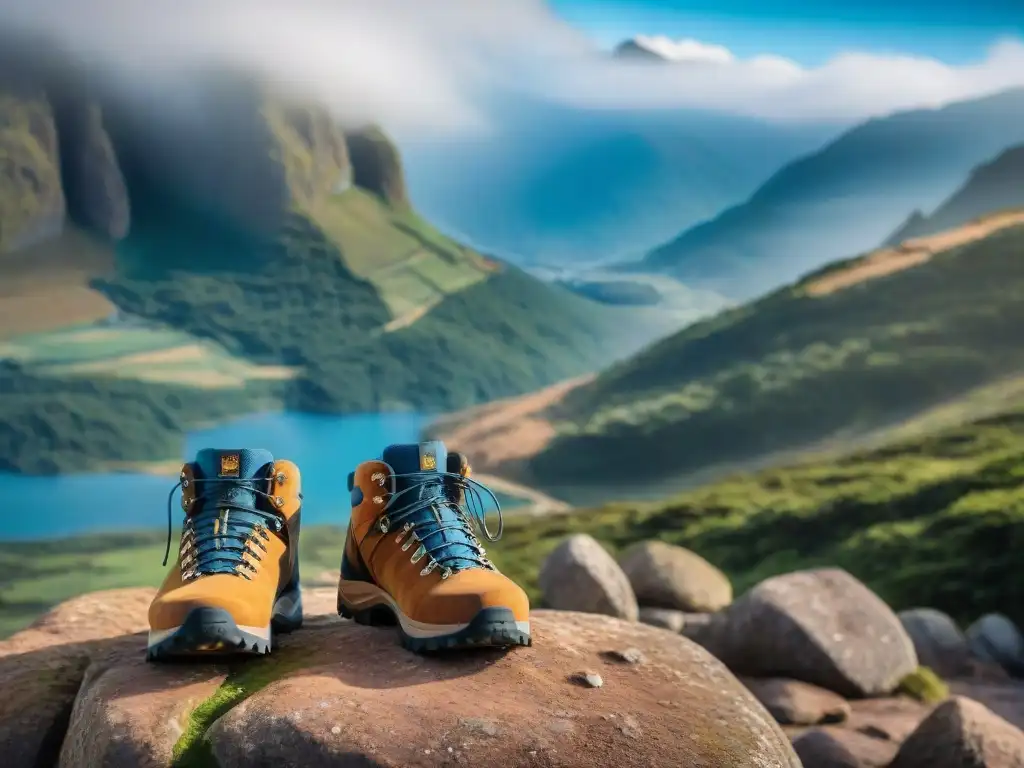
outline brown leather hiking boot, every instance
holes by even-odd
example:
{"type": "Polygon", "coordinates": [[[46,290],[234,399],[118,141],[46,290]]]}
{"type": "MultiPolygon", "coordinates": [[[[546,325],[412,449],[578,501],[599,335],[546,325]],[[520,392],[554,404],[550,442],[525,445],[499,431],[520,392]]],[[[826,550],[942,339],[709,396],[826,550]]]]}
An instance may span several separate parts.
{"type": "Polygon", "coordinates": [[[299,470],[291,461],[276,461],[267,450],[201,450],[194,461],[184,465],[180,476],[181,498],[185,515],[178,557],[149,610],[150,629],[147,656],[151,660],[211,653],[270,653],[273,632],[289,632],[302,625],[298,554],[301,502],[299,470]]]}
{"type": "Polygon", "coordinates": [[[500,514],[498,531],[493,535],[486,526],[484,497],[498,506],[493,493],[469,478],[469,464],[461,454],[448,454],[441,441],[392,446],[384,451],[382,459],[363,462],[349,478],[353,509],[343,558],[338,593],[338,612],[363,624],[397,624],[404,647],[417,652],[460,647],[530,645],[529,604],[525,591],[497,570],[487,557],[474,530],[493,542],[501,535],[500,514]]]}

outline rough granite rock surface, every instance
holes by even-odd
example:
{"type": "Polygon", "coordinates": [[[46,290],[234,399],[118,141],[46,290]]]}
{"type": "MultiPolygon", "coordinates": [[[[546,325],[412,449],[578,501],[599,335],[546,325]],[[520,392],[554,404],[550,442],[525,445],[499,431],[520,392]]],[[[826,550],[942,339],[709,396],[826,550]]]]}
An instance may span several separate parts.
{"type": "Polygon", "coordinates": [[[0,685],[7,695],[0,716],[0,748],[4,749],[6,768],[58,765],[62,768],[162,766],[187,746],[216,758],[221,767],[296,764],[311,767],[344,764],[371,766],[507,765],[512,766],[702,766],[706,768],[798,768],[800,764],[785,734],[755,698],[716,660],[693,642],[652,627],[594,614],[536,611],[533,618],[534,646],[507,651],[489,650],[436,657],[417,656],[400,648],[393,630],[363,627],[333,615],[334,590],[305,590],[308,619],[305,629],[283,637],[271,658],[224,662],[156,665],[143,662],[145,611],[153,590],[121,590],[87,596],[58,608],[32,628],[0,644],[0,685]],[[215,693],[246,691],[214,715],[205,737],[183,744],[194,708],[215,693]],[[30,704],[46,669],[61,671],[64,686],[45,686],[52,705],[26,714],[10,703],[11,681],[22,684],[21,705],[30,704]],[[601,688],[584,687],[575,680],[588,673],[603,678],[601,688]]]}
{"type": "Polygon", "coordinates": [[[823,569],[796,572],[769,578],[748,591],[694,637],[737,674],[758,677],[784,677],[811,683],[848,697],[878,696],[893,692],[902,678],[917,668],[918,663],[912,642],[890,608],[857,579],[841,569],[823,569]]]}

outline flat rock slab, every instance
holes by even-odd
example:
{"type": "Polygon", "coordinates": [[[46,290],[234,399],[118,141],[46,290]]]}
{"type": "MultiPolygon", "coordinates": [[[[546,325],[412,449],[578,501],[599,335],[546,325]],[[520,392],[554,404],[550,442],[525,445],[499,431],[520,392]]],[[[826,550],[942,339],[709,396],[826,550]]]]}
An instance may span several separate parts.
{"type": "Polygon", "coordinates": [[[814,725],[828,723],[838,723],[847,720],[851,712],[850,704],[837,694],[806,683],[779,678],[743,678],[742,682],[766,708],[779,723],[785,725],[814,725]]]}
{"type": "MultiPolygon", "coordinates": [[[[303,630],[282,638],[272,657],[229,661],[156,665],[144,662],[145,634],[106,638],[101,624],[121,606],[144,616],[150,598],[134,592],[134,602],[111,592],[109,611],[71,612],[62,606],[39,627],[0,645],[0,734],[5,768],[167,767],[174,757],[213,756],[222,767],[297,764],[310,767],[344,764],[371,766],[493,765],[554,766],[700,766],[708,768],[799,768],[799,762],[786,736],[764,708],[716,659],[687,639],[653,627],[594,614],[536,611],[533,618],[534,646],[510,651],[488,650],[423,658],[401,649],[393,630],[363,627],[333,615],[333,590],[305,590],[304,601],[310,615],[303,630]],[[91,616],[75,620],[70,636],[91,639],[63,643],[58,616],[91,616]],[[603,682],[599,689],[579,684],[585,673],[597,673],[603,682]]],[[[139,619],[115,617],[114,626],[137,629],[139,619]]]]}
{"type": "Polygon", "coordinates": [[[878,740],[857,732],[833,727],[825,727],[808,731],[794,741],[794,746],[805,768],[882,768],[888,765],[897,752],[897,746],[889,742],[878,740]]]}

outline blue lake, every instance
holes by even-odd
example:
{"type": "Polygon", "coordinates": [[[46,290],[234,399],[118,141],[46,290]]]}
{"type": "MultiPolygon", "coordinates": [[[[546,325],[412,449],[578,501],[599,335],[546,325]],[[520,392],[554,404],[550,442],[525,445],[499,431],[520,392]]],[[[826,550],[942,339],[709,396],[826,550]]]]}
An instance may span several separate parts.
{"type": "MultiPolygon", "coordinates": [[[[416,442],[429,416],[401,413],[330,416],[284,412],[258,415],[189,434],[184,459],[193,457],[200,448],[267,448],[278,458],[294,461],[302,472],[304,524],[345,524],[349,516],[346,476],[359,462],[376,457],[391,443],[416,442]]],[[[2,539],[40,539],[111,530],[122,531],[165,527],[167,496],[177,479],[177,471],[164,477],[144,474],[91,474],[54,477],[35,477],[0,474],[0,493],[9,506],[2,539]]],[[[180,509],[175,500],[172,510],[174,523],[179,523],[180,509]]]]}

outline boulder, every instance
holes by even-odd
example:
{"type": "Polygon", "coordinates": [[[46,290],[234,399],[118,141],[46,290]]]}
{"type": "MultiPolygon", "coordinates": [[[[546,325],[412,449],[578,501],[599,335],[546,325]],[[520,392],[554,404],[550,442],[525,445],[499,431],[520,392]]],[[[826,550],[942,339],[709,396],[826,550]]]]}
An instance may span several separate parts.
{"type": "Polygon", "coordinates": [[[878,696],[893,692],[903,677],[918,668],[914,647],[895,614],[863,584],[841,569],[819,569],[792,573],[766,579],[736,601],[694,637],[736,673],[753,677],[784,677],[811,683],[848,697],[878,696]]]}
{"type": "Polygon", "coordinates": [[[722,572],[698,555],[686,549],[655,540],[638,543],[627,549],[620,558],[619,563],[629,579],[639,604],[692,612],[715,612],[730,604],[733,596],[731,584],[722,572]]]}
{"type": "Polygon", "coordinates": [[[703,613],[684,613],[683,626],[681,633],[685,636],[700,643],[699,636],[709,627],[715,614],[703,613]]]}
{"type": "Polygon", "coordinates": [[[1015,624],[1007,617],[1001,614],[994,613],[983,616],[971,625],[966,633],[971,653],[978,659],[985,662],[998,664],[1010,674],[1019,677],[1024,677],[1024,638],[1015,624]]]}
{"type": "Polygon", "coordinates": [[[105,591],[82,596],[63,603],[42,617],[27,629],[0,643],[0,743],[1,763],[7,768],[15,768],[56,765],[73,702],[91,664],[113,657],[119,658],[129,647],[133,655],[145,643],[141,636],[128,634],[145,628],[147,608],[155,592],[152,588],[105,591]]]}
{"type": "Polygon", "coordinates": [[[931,669],[941,677],[960,677],[970,673],[970,653],[966,637],[954,621],[946,613],[928,608],[916,608],[899,613],[898,617],[913,643],[920,664],[931,669]]]}
{"type": "Polygon", "coordinates": [[[684,628],[686,614],[680,611],[659,608],[645,607],[639,608],[639,620],[644,623],[653,626],[663,628],[675,633],[680,633],[684,628]]]}
{"type": "Polygon", "coordinates": [[[896,745],[853,731],[831,728],[810,730],[794,740],[794,748],[805,768],[879,768],[887,766],[897,751],[896,745]]]}
{"type": "Polygon", "coordinates": [[[742,678],[742,682],[765,707],[778,723],[785,725],[812,725],[843,722],[850,716],[851,708],[845,699],[830,691],[797,681],[778,678],[742,678]]]}
{"type": "Polygon", "coordinates": [[[954,697],[938,706],[902,744],[890,768],[1005,768],[1021,768],[1024,764],[1024,733],[992,712],[980,703],[961,697],[954,697]]]}
{"type": "MultiPolygon", "coordinates": [[[[283,765],[450,766],[459,765],[622,766],[702,766],[708,768],[800,768],[787,737],[753,696],[716,660],[692,642],[651,627],[598,615],[540,610],[533,615],[534,646],[509,650],[488,649],[422,657],[401,649],[393,630],[365,627],[332,615],[333,590],[306,590],[304,603],[332,613],[308,618],[304,629],[281,638],[271,657],[224,663],[154,665],[143,662],[145,634],[94,642],[103,652],[83,655],[88,664],[79,685],[67,685],[61,700],[66,715],[37,736],[40,724],[22,723],[11,709],[3,710],[0,727],[8,745],[18,746],[17,735],[26,739],[18,752],[5,751],[4,768],[57,765],[61,768],[94,768],[180,764],[217,764],[222,767],[283,765]],[[576,682],[581,674],[599,675],[603,685],[594,688],[576,682]]],[[[29,653],[20,656],[20,667],[40,673],[40,656],[29,653]]],[[[0,657],[0,677],[7,671],[10,657],[0,657]]]]}
{"type": "Polygon", "coordinates": [[[538,576],[546,607],[565,610],[604,614],[633,621],[638,619],[639,611],[636,599],[627,577],[609,553],[591,535],[577,534],[567,538],[546,559],[538,576]]]}

